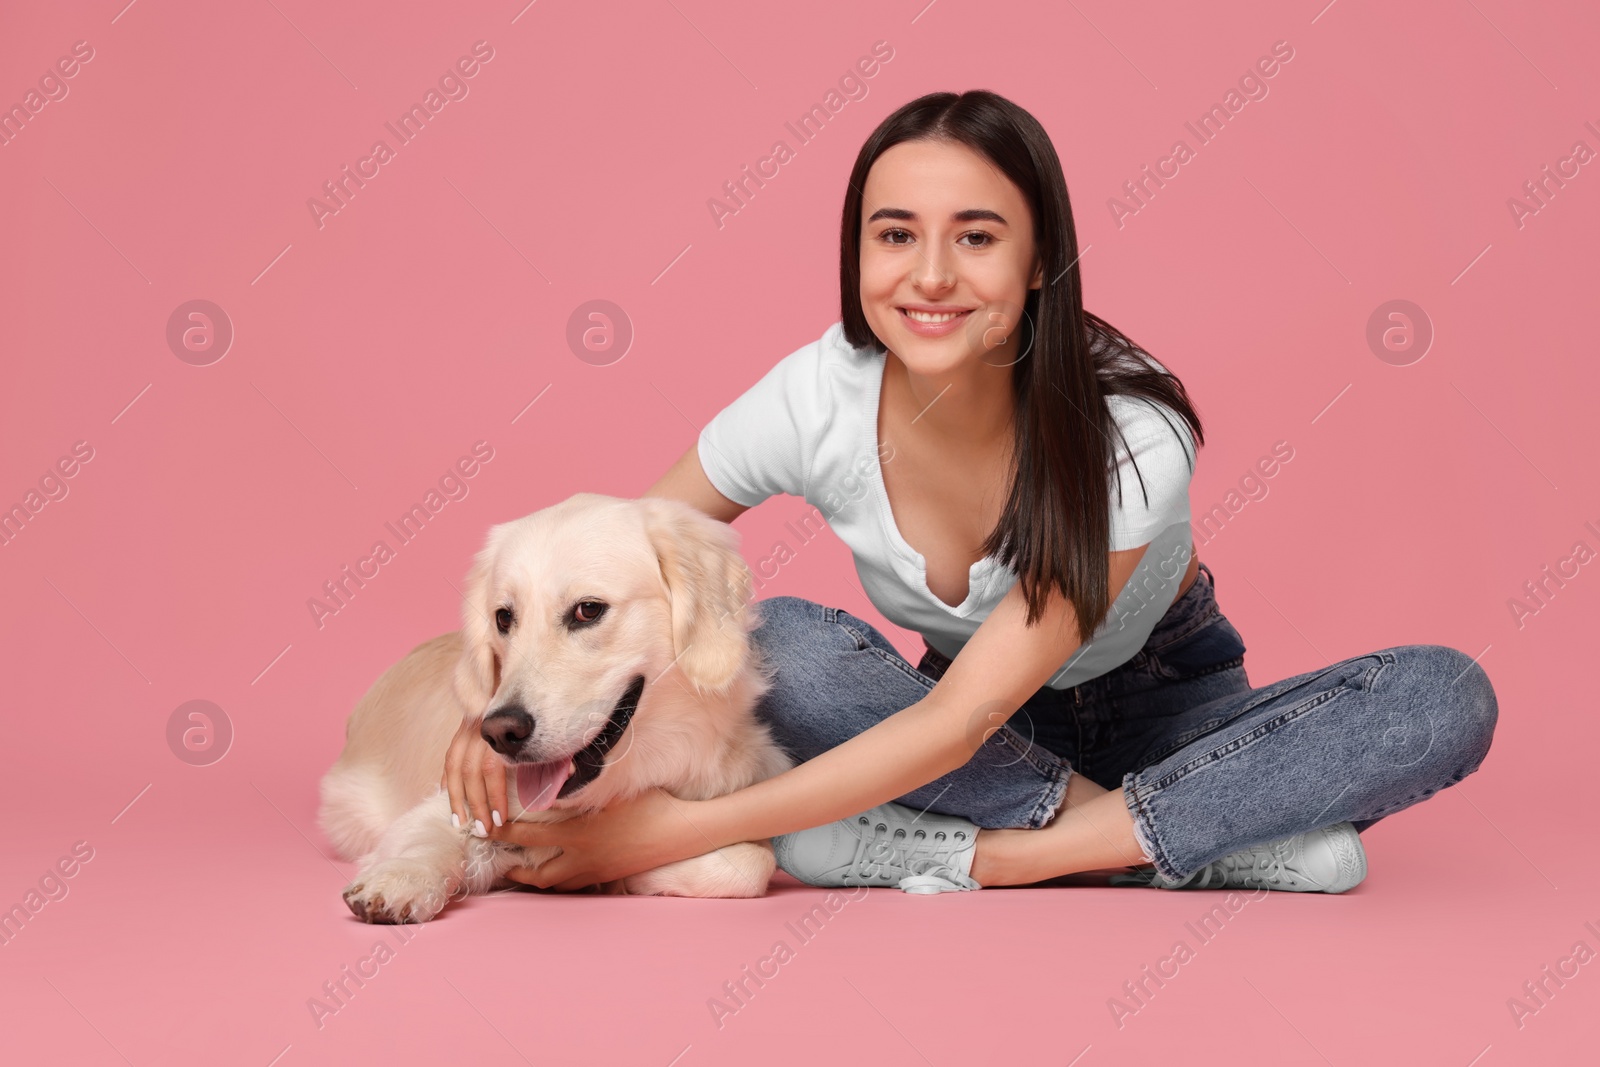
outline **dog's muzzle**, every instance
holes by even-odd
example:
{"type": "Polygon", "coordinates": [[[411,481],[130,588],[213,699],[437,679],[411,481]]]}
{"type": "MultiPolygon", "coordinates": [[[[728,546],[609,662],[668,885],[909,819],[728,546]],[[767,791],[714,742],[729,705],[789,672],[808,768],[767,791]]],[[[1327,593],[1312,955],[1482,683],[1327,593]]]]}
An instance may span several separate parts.
{"type": "MultiPolygon", "coordinates": [[[[595,779],[604,767],[606,758],[624,734],[639,703],[645,684],[644,675],[635,677],[614,707],[608,719],[596,737],[576,752],[556,760],[515,764],[518,798],[526,811],[546,810],[558,799],[563,799],[579,791],[595,779]]],[[[532,733],[530,728],[524,738],[532,733]]]]}

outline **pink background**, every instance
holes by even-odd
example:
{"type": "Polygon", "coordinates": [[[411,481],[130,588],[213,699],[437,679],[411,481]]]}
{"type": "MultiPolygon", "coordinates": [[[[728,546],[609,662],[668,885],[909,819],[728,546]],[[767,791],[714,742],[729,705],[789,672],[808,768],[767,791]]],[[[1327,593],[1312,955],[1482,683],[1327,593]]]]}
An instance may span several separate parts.
{"type": "MultiPolygon", "coordinates": [[[[84,1063],[528,1062],[682,1064],[773,1062],[1356,1062],[1378,1041],[1384,1062],[1527,1063],[1592,1047],[1600,973],[1587,965],[1519,1028],[1506,1002],[1600,927],[1595,846],[1593,650],[1600,574],[1588,564],[1519,628],[1508,602],[1600,525],[1593,437],[1595,260],[1600,164],[1590,163],[1520,228],[1506,202],[1600,123],[1593,5],[1470,3],[980,4],[474,3],[435,5],[109,2],[15,6],[0,37],[0,103],[17,102],[80,39],[95,55],[0,153],[4,221],[0,504],[16,504],[78,440],[95,454],[0,554],[7,721],[0,903],[9,909],[79,840],[93,857],[0,953],[8,1060],[84,1063]],[[923,92],[983,87],[1032,110],[1054,138],[1075,204],[1089,303],[1185,379],[1209,431],[1190,498],[1198,518],[1284,440],[1295,455],[1199,552],[1247,643],[1254,685],[1397,643],[1446,643],[1479,657],[1499,692],[1501,724],[1481,773],[1368,832],[1369,879],[1344,897],[1274,894],[1251,904],[1120,1029],[1107,1006],[1222,896],[1066,886],[923,899],[883,890],[851,903],[721,1029],[706,1006],[823,894],[789,881],[758,902],[493,896],[423,928],[320,1030],[305,1003],[394,932],[356,923],[338,897],[349,874],[314,827],[318,779],[340,751],[345,714],[378,673],[421,639],[455,627],[458,583],[487,526],[587,490],[636,497],[657,479],[722,405],[837,318],[837,211],[854,153],[885,114],[923,92]],[[480,439],[495,459],[320,630],[305,604],[480,439]],[[319,230],[306,204],[479,39],[495,50],[467,87],[319,230]],[[1281,39],[1295,50],[1255,100],[1120,229],[1106,205],[1281,39]],[[836,83],[879,40],[894,50],[866,88],[720,229],[706,204],[836,83]],[[1379,360],[1364,339],[1373,309],[1395,298],[1420,304],[1436,332],[1426,357],[1403,367],[1379,360]],[[220,304],[237,333],[221,361],[193,367],[167,347],[168,316],[193,298],[220,304]],[[597,367],[568,349],[568,316],[593,298],[619,304],[636,332],[625,358],[597,367]],[[235,732],[224,759],[192,767],[168,750],[167,719],[194,698],[218,704],[235,732]]],[[[833,603],[874,620],[839,542],[824,537],[761,589],[833,603]]],[[[738,521],[754,562],[807,505],[780,497],[738,521]]]]}

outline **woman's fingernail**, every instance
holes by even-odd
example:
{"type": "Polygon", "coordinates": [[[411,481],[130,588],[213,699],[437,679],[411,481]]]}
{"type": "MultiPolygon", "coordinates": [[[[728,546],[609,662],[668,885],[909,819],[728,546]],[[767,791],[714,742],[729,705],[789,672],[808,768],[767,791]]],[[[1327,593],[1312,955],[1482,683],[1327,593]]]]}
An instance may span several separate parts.
{"type": "Polygon", "coordinates": [[[473,831],[474,835],[483,838],[487,836],[487,832],[481,820],[475,819],[473,823],[473,831]]]}
{"type": "Polygon", "coordinates": [[[491,811],[493,823],[497,827],[502,827],[503,823],[501,815],[497,809],[491,811]]]}
{"type": "Polygon", "coordinates": [[[460,822],[458,813],[451,811],[451,818],[452,826],[456,829],[460,829],[460,822]]]}

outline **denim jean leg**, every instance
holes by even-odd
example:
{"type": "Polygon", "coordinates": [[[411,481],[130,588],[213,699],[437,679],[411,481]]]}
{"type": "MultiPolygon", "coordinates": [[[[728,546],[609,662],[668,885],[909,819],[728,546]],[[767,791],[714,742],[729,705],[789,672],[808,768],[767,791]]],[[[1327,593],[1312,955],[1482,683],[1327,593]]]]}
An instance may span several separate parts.
{"type": "MultiPolygon", "coordinates": [[[[808,761],[928,696],[937,682],[900,657],[890,642],[870,624],[842,610],[797,597],[779,595],[756,603],[762,621],[751,637],[773,676],[772,688],[756,704],[757,717],[770,727],[775,740],[799,762],[808,761]]],[[[894,800],[909,807],[963,817],[985,828],[1039,828],[1056,814],[1072,770],[1065,760],[1025,739],[1008,723],[995,732],[966,765],[894,800]]]]}
{"type": "Polygon", "coordinates": [[[1161,745],[1147,754],[1142,767],[1123,776],[1124,797],[1142,838],[1150,844],[1156,869],[1178,879],[1231,852],[1338,822],[1366,824],[1419,802],[1476,771],[1488,752],[1497,718],[1497,698],[1484,670],[1461,651],[1440,645],[1408,645],[1386,649],[1191,708],[1177,716],[1161,745]]]}

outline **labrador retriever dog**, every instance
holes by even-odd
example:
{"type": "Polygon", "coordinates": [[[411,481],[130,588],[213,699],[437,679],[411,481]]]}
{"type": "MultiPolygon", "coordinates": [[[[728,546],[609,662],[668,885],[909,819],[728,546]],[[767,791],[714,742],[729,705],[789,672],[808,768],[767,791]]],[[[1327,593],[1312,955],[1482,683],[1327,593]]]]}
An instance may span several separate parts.
{"type": "MultiPolygon", "coordinates": [[[[433,919],[450,899],[519,885],[503,875],[511,866],[535,866],[560,853],[554,846],[528,848],[477,837],[452,825],[448,794],[439,786],[447,749],[462,720],[474,725],[506,763],[509,802],[518,820],[559,821],[659,787],[681,799],[709,799],[779,774],[794,764],[752,710],[774,679],[748,634],[761,623],[736,531],[685,503],[663,498],[624,499],[585,492],[518,520],[493,527],[465,580],[462,630],[422,643],[380,677],[351,712],[342,755],[321,781],[319,824],[342,858],[359,864],[359,873],[342,894],[352,913],[368,923],[418,923],[433,919]]],[[[705,897],[764,896],[775,865],[769,839],[732,845],[605,884],[602,893],[705,897]]]]}

